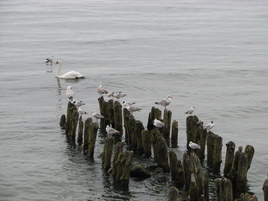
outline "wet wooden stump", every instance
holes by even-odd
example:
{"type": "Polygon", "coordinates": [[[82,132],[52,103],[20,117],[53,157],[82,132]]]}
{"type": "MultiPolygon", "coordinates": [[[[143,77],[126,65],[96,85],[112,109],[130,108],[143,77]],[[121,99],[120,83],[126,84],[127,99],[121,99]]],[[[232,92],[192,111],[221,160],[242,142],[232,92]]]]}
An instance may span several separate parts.
{"type": "Polygon", "coordinates": [[[116,177],[117,173],[116,165],[115,164],[118,157],[121,152],[123,152],[123,148],[125,144],[124,142],[118,142],[117,144],[116,142],[113,158],[113,160],[112,165],[113,163],[112,169],[112,173],[113,177],[116,177]]]}
{"type": "Polygon", "coordinates": [[[190,196],[190,201],[197,201],[199,198],[197,188],[195,183],[194,182],[190,182],[189,194],[190,196]]]}
{"type": "Polygon", "coordinates": [[[209,167],[211,167],[214,172],[219,172],[220,170],[220,166],[222,162],[222,138],[218,135],[217,135],[210,131],[207,135],[207,163],[209,167]]]}
{"type": "Polygon", "coordinates": [[[169,191],[167,200],[165,201],[179,201],[180,196],[179,195],[179,191],[176,187],[172,186],[169,191]]]}
{"type": "Polygon", "coordinates": [[[97,132],[99,127],[98,123],[90,123],[90,125],[88,131],[88,155],[91,160],[94,160],[94,153],[95,145],[97,134],[97,132]]]}
{"type": "Polygon", "coordinates": [[[74,142],[76,138],[76,134],[77,126],[78,122],[79,114],[77,110],[74,110],[72,115],[71,116],[71,120],[70,118],[71,123],[70,132],[68,136],[70,137],[68,138],[74,142]]]}
{"type": "Polygon", "coordinates": [[[153,151],[154,155],[154,159],[157,163],[159,167],[162,167],[164,172],[169,172],[170,170],[169,164],[168,161],[168,150],[167,146],[166,141],[163,137],[163,136],[159,131],[158,129],[153,129],[155,130],[151,130],[151,135],[153,151]]]}
{"type": "Polygon", "coordinates": [[[204,201],[209,201],[209,177],[207,171],[204,176],[204,182],[203,186],[204,190],[203,194],[204,196],[204,201]]]}
{"type": "Polygon", "coordinates": [[[217,200],[220,201],[233,201],[233,193],[232,184],[231,180],[224,178],[217,178],[214,183],[217,195],[217,200]]]}
{"type": "Polygon", "coordinates": [[[153,123],[154,119],[162,120],[161,119],[161,114],[162,114],[161,110],[155,107],[153,107],[152,106],[151,111],[149,114],[147,126],[148,131],[152,131],[150,130],[154,129],[153,123]]]}
{"type": "Polygon", "coordinates": [[[255,195],[251,195],[247,193],[241,193],[240,196],[240,198],[234,201],[258,201],[257,197],[255,195]]]}
{"type": "Polygon", "coordinates": [[[82,116],[80,116],[78,126],[78,134],[77,141],[78,145],[81,145],[83,141],[83,128],[84,124],[82,118],[82,116]]]}
{"type": "Polygon", "coordinates": [[[123,131],[122,115],[122,105],[119,103],[121,102],[115,101],[113,107],[114,116],[113,119],[113,128],[114,128],[122,133],[123,131]]]}
{"type": "Polygon", "coordinates": [[[197,116],[188,116],[186,119],[186,124],[187,142],[187,147],[189,150],[189,142],[191,141],[200,145],[201,147],[201,149],[196,150],[196,153],[201,161],[205,159],[205,149],[207,137],[207,132],[204,128],[203,130],[203,125],[199,120],[197,116]]]}
{"type": "Polygon", "coordinates": [[[111,157],[112,157],[114,141],[112,137],[107,137],[105,140],[104,148],[102,158],[102,166],[106,172],[107,171],[111,168],[111,157]]]}
{"type": "Polygon", "coordinates": [[[172,112],[169,110],[165,109],[164,111],[164,115],[163,122],[166,124],[163,127],[162,132],[163,136],[166,140],[167,144],[169,144],[170,136],[171,124],[172,112]]]}
{"type": "Polygon", "coordinates": [[[66,120],[66,116],[63,114],[60,119],[60,120],[59,124],[62,129],[65,129],[66,120]]]}
{"type": "Polygon", "coordinates": [[[141,121],[137,120],[136,122],[135,120],[135,132],[134,130],[136,140],[137,142],[137,147],[136,149],[139,154],[143,154],[144,152],[144,150],[142,140],[142,132],[144,129],[144,127],[141,121]]]}
{"type": "Polygon", "coordinates": [[[66,120],[65,129],[65,133],[66,135],[70,135],[71,133],[73,121],[73,114],[76,110],[77,112],[77,109],[74,104],[72,104],[69,100],[67,107],[66,120]]]}
{"type": "Polygon", "coordinates": [[[88,132],[89,134],[90,125],[92,122],[92,118],[87,118],[85,122],[84,135],[84,139],[83,148],[84,154],[87,154],[88,152],[88,141],[89,137],[88,132]]]}
{"type": "Polygon", "coordinates": [[[268,180],[267,178],[264,182],[262,189],[264,194],[264,201],[268,201],[268,180]]]}
{"type": "Polygon", "coordinates": [[[184,168],[181,161],[179,159],[178,161],[177,154],[172,150],[170,150],[169,153],[170,167],[171,171],[171,175],[172,181],[174,181],[177,185],[182,186],[184,185],[184,168]]]}
{"type": "Polygon", "coordinates": [[[178,123],[175,119],[172,124],[171,139],[171,147],[173,148],[177,148],[178,146],[178,123]]]}
{"type": "Polygon", "coordinates": [[[241,145],[235,153],[233,160],[232,165],[227,176],[232,182],[235,190],[238,195],[241,193],[247,192],[247,173],[251,165],[252,160],[254,153],[254,149],[251,145],[247,145],[244,153],[242,148],[241,145]]]}
{"type": "Polygon", "coordinates": [[[191,165],[191,161],[190,158],[187,152],[186,151],[183,155],[183,159],[182,162],[183,160],[184,174],[184,179],[185,187],[185,191],[188,191],[190,187],[191,179],[191,175],[193,172],[192,168],[191,167],[192,163],[191,165]]]}
{"type": "Polygon", "coordinates": [[[227,148],[225,160],[224,172],[224,176],[227,176],[232,166],[233,161],[234,157],[235,147],[235,143],[231,141],[227,143],[226,146],[227,148]]]}
{"type": "Polygon", "coordinates": [[[142,144],[144,152],[144,157],[148,158],[151,157],[151,140],[150,135],[148,130],[143,130],[141,134],[142,138],[142,144]]]}
{"type": "Polygon", "coordinates": [[[111,115],[111,111],[107,108],[111,108],[111,102],[107,102],[105,101],[103,96],[99,97],[98,99],[100,111],[100,114],[104,116],[105,118],[100,120],[100,127],[105,129],[106,125],[110,125],[111,123],[110,119],[111,115]]]}
{"type": "Polygon", "coordinates": [[[191,159],[192,164],[193,172],[195,179],[195,183],[197,191],[198,197],[198,199],[203,192],[203,184],[202,173],[202,169],[201,164],[199,158],[195,153],[196,152],[191,152],[190,161],[191,159]]]}

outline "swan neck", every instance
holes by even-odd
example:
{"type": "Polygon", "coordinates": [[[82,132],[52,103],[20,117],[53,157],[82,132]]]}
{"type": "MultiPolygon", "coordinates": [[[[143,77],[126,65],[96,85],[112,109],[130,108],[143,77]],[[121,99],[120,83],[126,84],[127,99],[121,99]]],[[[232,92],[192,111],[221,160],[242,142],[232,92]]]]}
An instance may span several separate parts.
{"type": "Polygon", "coordinates": [[[57,73],[57,77],[61,76],[60,75],[61,65],[61,63],[59,63],[58,72],[57,73]]]}

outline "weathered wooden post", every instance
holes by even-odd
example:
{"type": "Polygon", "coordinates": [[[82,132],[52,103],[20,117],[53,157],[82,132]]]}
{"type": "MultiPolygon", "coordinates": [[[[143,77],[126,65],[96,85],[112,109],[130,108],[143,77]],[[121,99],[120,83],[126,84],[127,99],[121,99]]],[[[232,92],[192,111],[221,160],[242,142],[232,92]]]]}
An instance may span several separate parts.
{"type": "Polygon", "coordinates": [[[177,159],[177,157],[176,153],[172,150],[170,150],[169,153],[170,164],[171,174],[172,181],[176,182],[179,186],[183,186],[184,184],[184,168],[181,161],[177,159]]]}
{"type": "Polygon", "coordinates": [[[142,136],[142,144],[144,152],[144,157],[148,158],[151,157],[151,140],[150,135],[148,130],[143,130],[141,134],[142,136]]]}
{"type": "Polygon", "coordinates": [[[65,129],[66,120],[66,116],[63,114],[60,119],[60,123],[59,124],[62,129],[65,129]]]}
{"type": "Polygon", "coordinates": [[[199,121],[198,117],[194,115],[195,116],[188,116],[186,119],[186,130],[187,138],[187,142],[186,143],[188,149],[189,147],[189,142],[191,141],[197,143],[196,141],[196,137],[195,135],[197,124],[199,121]]]}
{"type": "Polygon", "coordinates": [[[209,201],[209,177],[207,171],[204,176],[204,186],[203,184],[204,190],[204,194],[203,192],[204,196],[204,201],[209,201]]]}
{"type": "Polygon", "coordinates": [[[197,190],[198,197],[200,197],[199,194],[200,196],[203,192],[203,186],[202,173],[202,169],[201,164],[199,158],[195,153],[196,152],[191,152],[190,161],[191,159],[192,165],[192,169],[194,170],[192,170],[194,174],[195,180],[196,192],[197,190]]]}
{"type": "Polygon", "coordinates": [[[268,180],[267,178],[264,182],[262,189],[264,194],[264,201],[268,201],[268,180]]]}
{"type": "Polygon", "coordinates": [[[169,191],[167,200],[165,201],[179,201],[179,191],[176,187],[172,186],[169,191]]]}
{"type": "Polygon", "coordinates": [[[107,102],[105,101],[103,96],[102,96],[98,98],[99,106],[100,110],[100,114],[104,116],[105,118],[100,120],[100,128],[104,128],[107,126],[105,125],[110,125],[111,123],[110,119],[111,115],[110,113],[112,112],[110,110],[111,106],[111,102],[107,102]]]}
{"type": "Polygon", "coordinates": [[[166,141],[163,137],[161,133],[157,133],[156,136],[156,143],[155,148],[156,146],[157,161],[158,165],[163,168],[163,172],[170,172],[170,169],[168,161],[168,150],[167,146],[166,141]]]}
{"type": "Polygon", "coordinates": [[[229,172],[233,162],[235,149],[235,143],[231,141],[230,141],[226,144],[227,148],[225,162],[224,172],[224,176],[227,176],[229,172]]]}
{"type": "Polygon", "coordinates": [[[65,129],[65,133],[66,135],[70,135],[71,131],[72,122],[72,118],[74,110],[78,111],[77,110],[77,109],[74,104],[72,104],[69,100],[67,107],[66,120],[65,129]]]}
{"type": "Polygon", "coordinates": [[[142,132],[144,129],[144,127],[141,121],[137,120],[136,119],[135,126],[135,130],[134,132],[136,136],[135,136],[137,143],[137,151],[141,154],[145,153],[144,152],[144,150],[142,140],[142,132]]]}
{"type": "Polygon", "coordinates": [[[90,124],[92,123],[92,118],[87,118],[85,122],[84,135],[84,141],[83,148],[84,154],[87,154],[88,152],[88,138],[89,140],[88,136],[89,137],[88,133],[89,133],[90,124]]]}
{"type": "Polygon", "coordinates": [[[158,119],[159,120],[161,119],[161,115],[162,113],[160,109],[153,107],[152,106],[151,112],[149,114],[147,126],[148,131],[150,131],[154,128],[153,123],[154,119],[158,119]]]}
{"type": "Polygon", "coordinates": [[[114,128],[122,133],[123,131],[122,115],[122,104],[121,106],[120,102],[116,101],[114,103],[114,108],[113,106],[114,112],[114,116],[113,120],[115,121],[113,121],[114,125],[113,123],[114,128]]]}
{"type": "Polygon", "coordinates": [[[133,114],[132,116],[131,113],[126,109],[128,108],[124,108],[123,111],[124,126],[125,130],[125,140],[126,144],[129,144],[127,145],[131,144],[131,135],[130,137],[131,130],[130,125],[131,125],[130,121],[132,121],[133,114]]]}
{"type": "Polygon", "coordinates": [[[189,190],[190,200],[193,201],[197,201],[199,197],[198,194],[197,188],[195,183],[194,182],[190,182],[190,186],[189,190]]]}
{"type": "Polygon", "coordinates": [[[167,144],[169,144],[170,136],[171,123],[172,113],[170,110],[164,110],[164,116],[163,121],[165,124],[163,127],[162,132],[163,136],[166,140],[167,144]]]}
{"type": "Polygon", "coordinates": [[[237,200],[242,201],[258,201],[257,197],[255,195],[251,195],[247,193],[241,193],[240,195],[240,199],[237,200]]]}
{"type": "Polygon", "coordinates": [[[79,119],[78,130],[78,134],[77,141],[78,145],[81,145],[83,141],[83,126],[84,124],[82,120],[82,116],[81,115],[79,119]]]}
{"type": "Polygon", "coordinates": [[[254,147],[250,145],[246,145],[245,150],[246,151],[244,151],[247,157],[248,161],[248,168],[246,169],[250,169],[250,168],[252,161],[255,151],[254,147]]]}
{"type": "Polygon", "coordinates": [[[116,177],[117,173],[117,169],[115,164],[118,157],[121,152],[123,152],[123,148],[125,144],[124,142],[118,142],[115,147],[113,158],[113,160],[112,165],[113,163],[112,169],[112,173],[113,177],[116,177]]]}
{"type": "Polygon", "coordinates": [[[107,171],[111,168],[111,160],[113,149],[114,141],[112,137],[110,136],[108,136],[105,140],[104,149],[102,157],[102,166],[106,172],[107,171]]]}
{"type": "Polygon", "coordinates": [[[177,148],[178,146],[178,123],[175,119],[172,124],[171,139],[171,147],[173,148],[177,148]]]}
{"type": "Polygon", "coordinates": [[[220,201],[233,201],[232,183],[231,180],[224,178],[217,178],[214,183],[216,190],[217,196],[217,200],[220,201]]]}
{"type": "Polygon", "coordinates": [[[186,151],[183,155],[183,159],[184,175],[185,191],[188,191],[190,187],[191,179],[191,175],[193,172],[192,170],[190,158],[187,152],[186,151]]]}
{"type": "Polygon", "coordinates": [[[94,152],[96,139],[97,133],[99,127],[98,123],[91,123],[88,131],[88,155],[91,160],[94,160],[94,152]]]}
{"type": "Polygon", "coordinates": [[[74,109],[70,119],[70,121],[71,127],[70,125],[69,139],[72,139],[70,140],[75,141],[76,135],[76,131],[78,122],[79,114],[77,110],[78,109],[74,109]]]}
{"type": "Polygon", "coordinates": [[[220,171],[220,167],[222,160],[222,155],[221,157],[222,151],[222,138],[218,135],[214,134],[213,132],[209,131],[207,137],[207,162],[208,166],[212,168],[214,172],[218,172],[220,171]]]}

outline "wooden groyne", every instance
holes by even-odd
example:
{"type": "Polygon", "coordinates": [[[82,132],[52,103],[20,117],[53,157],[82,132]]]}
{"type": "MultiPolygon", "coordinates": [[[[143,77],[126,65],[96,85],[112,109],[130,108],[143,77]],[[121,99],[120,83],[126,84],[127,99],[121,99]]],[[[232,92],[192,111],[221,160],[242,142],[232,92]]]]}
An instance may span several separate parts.
{"type": "MultiPolygon", "coordinates": [[[[68,140],[83,147],[83,153],[88,156],[91,161],[94,161],[94,151],[98,137],[98,132],[100,129],[105,140],[101,157],[103,170],[107,175],[111,175],[116,182],[120,184],[125,188],[131,188],[130,183],[131,172],[133,167],[133,160],[135,160],[135,155],[149,160],[152,158],[155,165],[162,169],[159,174],[169,173],[173,185],[170,189],[167,200],[175,200],[179,199],[179,189],[187,193],[190,200],[210,200],[209,193],[211,190],[209,175],[219,176],[214,181],[215,193],[218,201],[226,200],[231,201],[237,198],[241,200],[249,200],[247,181],[247,175],[252,163],[255,150],[251,145],[247,145],[244,150],[240,146],[236,152],[235,143],[231,141],[226,144],[226,150],[225,163],[222,176],[220,176],[221,172],[223,140],[221,136],[205,129],[202,122],[195,116],[188,116],[186,119],[186,145],[187,151],[184,152],[182,158],[178,158],[176,151],[178,148],[178,140],[179,123],[174,119],[172,123],[172,112],[166,109],[163,112],[156,107],[152,107],[145,127],[141,121],[135,119],[134,115],[120,104],[120,102],[112,100],[105,101],[102,95],[98,100],[101,114],[105,117],[99,121],[94,122],[92,118],[87,118],[83,123],[83,119],[79,114],[77,108],[70,102],[68,103],[66,115],[62,115],[60,119],[60,127],[65,130],[65,133],[68,140]],[[106,134],[105,128],[107,124],[119,131],[121,135],[112,135],[106,134]],[[164,122],[164,126],[160,128],[156,128],[153,124],[154,118],[164,122]],[[200,145],[200,149],[191,148],[189,145],[190,141],[200,145]],[[124,138],[120,137],[124,134],[124,138]]],[[[131,174],[137,176],[146,175],[144,179],[151,176],[153,172],[143,164],[137,164],[135,161],[135,171],[139,173],[135,173],[131,174]]],[[[263,184],[264,197],[268,200],[268,180],[263,184]]]]}

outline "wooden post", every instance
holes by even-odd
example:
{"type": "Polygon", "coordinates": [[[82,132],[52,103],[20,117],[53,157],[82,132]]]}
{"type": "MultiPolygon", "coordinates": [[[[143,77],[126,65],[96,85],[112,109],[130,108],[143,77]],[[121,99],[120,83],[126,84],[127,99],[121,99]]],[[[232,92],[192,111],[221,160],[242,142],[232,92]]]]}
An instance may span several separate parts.
{"type": "Polygon", "coordinates": [[[78,122],[79,114],[77,110],[78,109],[74,109],[72,114],[71,115],[70,124],[72,125],[70,126],[69,139],[72,139],[70,140],[75,141],[76,135],[76,131],[78,122]]]}
{"type": "Polygon", "coordinates": [[[168,161],[168,150],[166,142],[164,138],[163,138],[161,133],[157,133],[156,136],[156,143],[155,148],[156,146],[157,161],[158,165],[163,168],[163,172],[170,172],[170,169],[168,161]]]}
{"type": "Polygon", "coordinates": [[[155,118],[159,120],[161,119],[161,110],[157,108],[153,107],[152,106],[151,111],[149,114],[147,126],[148,131],[150,131],[154,128],[153,123],[153,122],[155,118]]]}
{"type": "Polygon", "coordinates": [[[186,144],[188,149],[189,149],[189,142],[191,141],[197,143],[196,140],[195,134],[196,130],[197,124],[199,121],[199,119],[195,115],[193,116],[188,116],[186,119],[186,128],[187,140],[186,144]]]}
{"type": "Polygon", "coordinates": [[[203,192],[204,196],[204,201],[209,201],[209,177],[207,172],[206,171],[204,178],[204,194],[203,192]]]}
{"type": "Polygon", "coordinates": [[[103,96],[102,96],[98,98],[99,106],[101,115],[102,115],[106,118],[102,119],[101,118],[100,124],[100,128],[104,128],[107,126],[105,125],[109,125],[111,124],[111,120],[110,119],[111,115],[110,112],[111,114],[110,108],[111,110],[111,102],[107,102],[105,101],[103,96]]]}
{"type": "Polygon", "coordinates": [[[164,116],[163,121],[165,124],[162,130],[163,137],[166,139],[167,144],[169,144],[170,134],[171,124],[172,112],[169,110],[164,110],[164,116]]]}
{"type": "Polygon", "coordinates": [[[111,159],[113,148],[114,141],[112,137],[108,136],[105,140],[104,149],[102,157],[102,166],[106,172],[107,171],[111,168],[111,159]]]}
{"type": "Polygon", "coordinates": [[[141,134],[142,136],[142,142],[144,153],[144,157],[148,158],[151,157],[151,140],[150,135],[148,130],[143,130],[141,134]]]}
{"type": "Polygon", "coordinates": [[[62,129],[65,129],[66,120],[66,116],[63,114],[60,119],[60,123],[59,124],[62,129]]]}
{"type": "Polygon", "coordinates": [[[239,201],[258,201],[257,197],[255,195],[251,195],[247,193],[242,193],[241,192],[239,201]]]}
{"type": "Polygon", "coordinates": [[[79,119],[78,130],[78,134],[77,141],[78,145],[81,145],[83,141],[83,124],[84,124],[82,120],[82,116],[81,115],[79,119]]]}
{"type": "Polygon", "coordinates": [[[189,194],[190,196],[190,201],[197,201],[199,197],[198,194],[197,188],[194,182],[190,182],[189,194]]]}
{"type": "Polygon", "coordinates": [[[190,187],[191,179],[191,175],[193,172],[191,166],[191,162],[189,156],[187,152],[186,151],[183,155],[183,159],[184,175],[185,191],[188,191],[190,187]]]}
{"type": "Polygon", "coordinates": [[[235,147],[235,143],[231,141],[226,144],[227,148],[225,162],[224,172],[224,176],[227,176],[229,172],[232,165],[232,164],[234,157],[235,147]]]}
{"type": "Polygon", "coordinates": [[[142,140],[142,134],[141,134],[144,129],[144,127],[141,121],[137,120],[136,122],[135,120],[135,130],[134,132],[136,136],[137,146],[137,151],[141,154],[145,153],[144,152],[144,150],[142,140]]]}
{"type": "Polygon", "coordinates": [[[232,184],[231,180],[225,178],[221,179],[223,178],[217,178],[214,183],[215,185],[218,201],[233,201],[232,184]]]}
{"type": "Polygon", "coordinates": [[[263,190],[264,196],[264,201],[268,201],[268,180],[267,178],[264,182],[262,190],[263,190]]]}
{"type": "Polygon", "coordinates": [[[71,124],[71,119],[73,115],[74,110],[78,111],[77,110],[77,109],[69,100],[67,107],[66,123],[65,130],[66,128],[65,133],[66,135],[70,135],[71,126],[72,122],[71,124]]]}
{"type": "Polygon", "coordinates": [[[113,124],[114,122],[114,128],[122,133],[123,131],[123,129],[122,124],[123,126],[122,119],[122,105],[117,101],[115,101],[114,104],[114,116],[113,120],[114,118],[113,124]]]}
{"type": "Polygon", "coordinates": [[[255,151],[253,146],[249,145],[248,144],[245,148],[245,151],[244,151],[247,157],[248,161],[248,168],[247,169],[249,170],[251,165],[254,154],[255,151]]]}
{"type": "Polygon", "coordinates": [[[123,148],[125,144],[124,142],[118,142],[115,147],[113,158],[113,162],[111,163],[113,163],[112,172],[113,177],[116,177],[117,173],[116,175],[117,170],[116,165],[116,160],[117,160],[120,153],[123,152],[123,148]]]}
{"type": "Polygon", "coordinates": [[[172,124],[171,139],[171,147],[173,148],[177,148],[178,146],[178,123],[175,119],[172,124]]]}
{"type": "Polygon", "coordinates": [[[203,186],[202,173],[202,169],[201,164],[199,158],[195,153],[196,152],[191,152],[190,160],[192,164],[192,166],[191,164],[193,170],[192,170],[194,174],[195,180],[196,192],[197,190],[198,198],[203,192],[203,186]]]}
{"type": "Polygon", "coordinates": [[[97,133],[99,127],[97,122],[95,123],[91,123],[88,131],[88,155],[91,160],[94,160],[94,151],[96,139],[97,133]]]}
{"type": "Polygon", "coordinates": [[[125,157],[120,161],[120,164],[124,165],[123,166],[123,170],[122,174],[119,179],[122,184],[123,182],[123,184],[128,186],[129,184],[130,173],[133,159],[134,155],[134,153],[135,152],[131,151],[125,153],[125,157]]]}
{"type": "Polygon", "coordinates": [[[170,150],[169,153],[170,164],[171,174],[172,181],[173,181],[180,186],[183,186],[184,184],[184,168],[181,161],[177,159],[177,157],[176,153],[172,150],[170,150]]]}
{"type": "Polygon", "coordinates": [[[88,136],[90,125],[92,122],[92,118],[87,118],[87,120],[85,122],[84,137],[84,143],[83,148],[84,154],[87,154],[88,152],[88,140],[89,134],[88,136]]]}
{"type": "Polygon", "coordinates": [[[126,144],[130,145],[131,143],[131,136],[130,136],[131,131],[130,124],[131,126],[130,122],[133,116],[125,107],[123,110],[123,113],[124,124],[125,132],[125,140],[126,144]]]}
{"type": "Polygon", "coordinates": [[[176,187],[172,186],[169,191],[167,200],[165,201],[179,201],[179,191],[176,187]]]}
{"type": "Polygon", "coordinates": [[[207,160],[208,166],[212,168],[214,172],[218,172],[220,171],[220,167],[222,160],[222,155],[221,157],[222,151],[222,138],[219,136],[210,131],[207,136],[207,160]]]}

